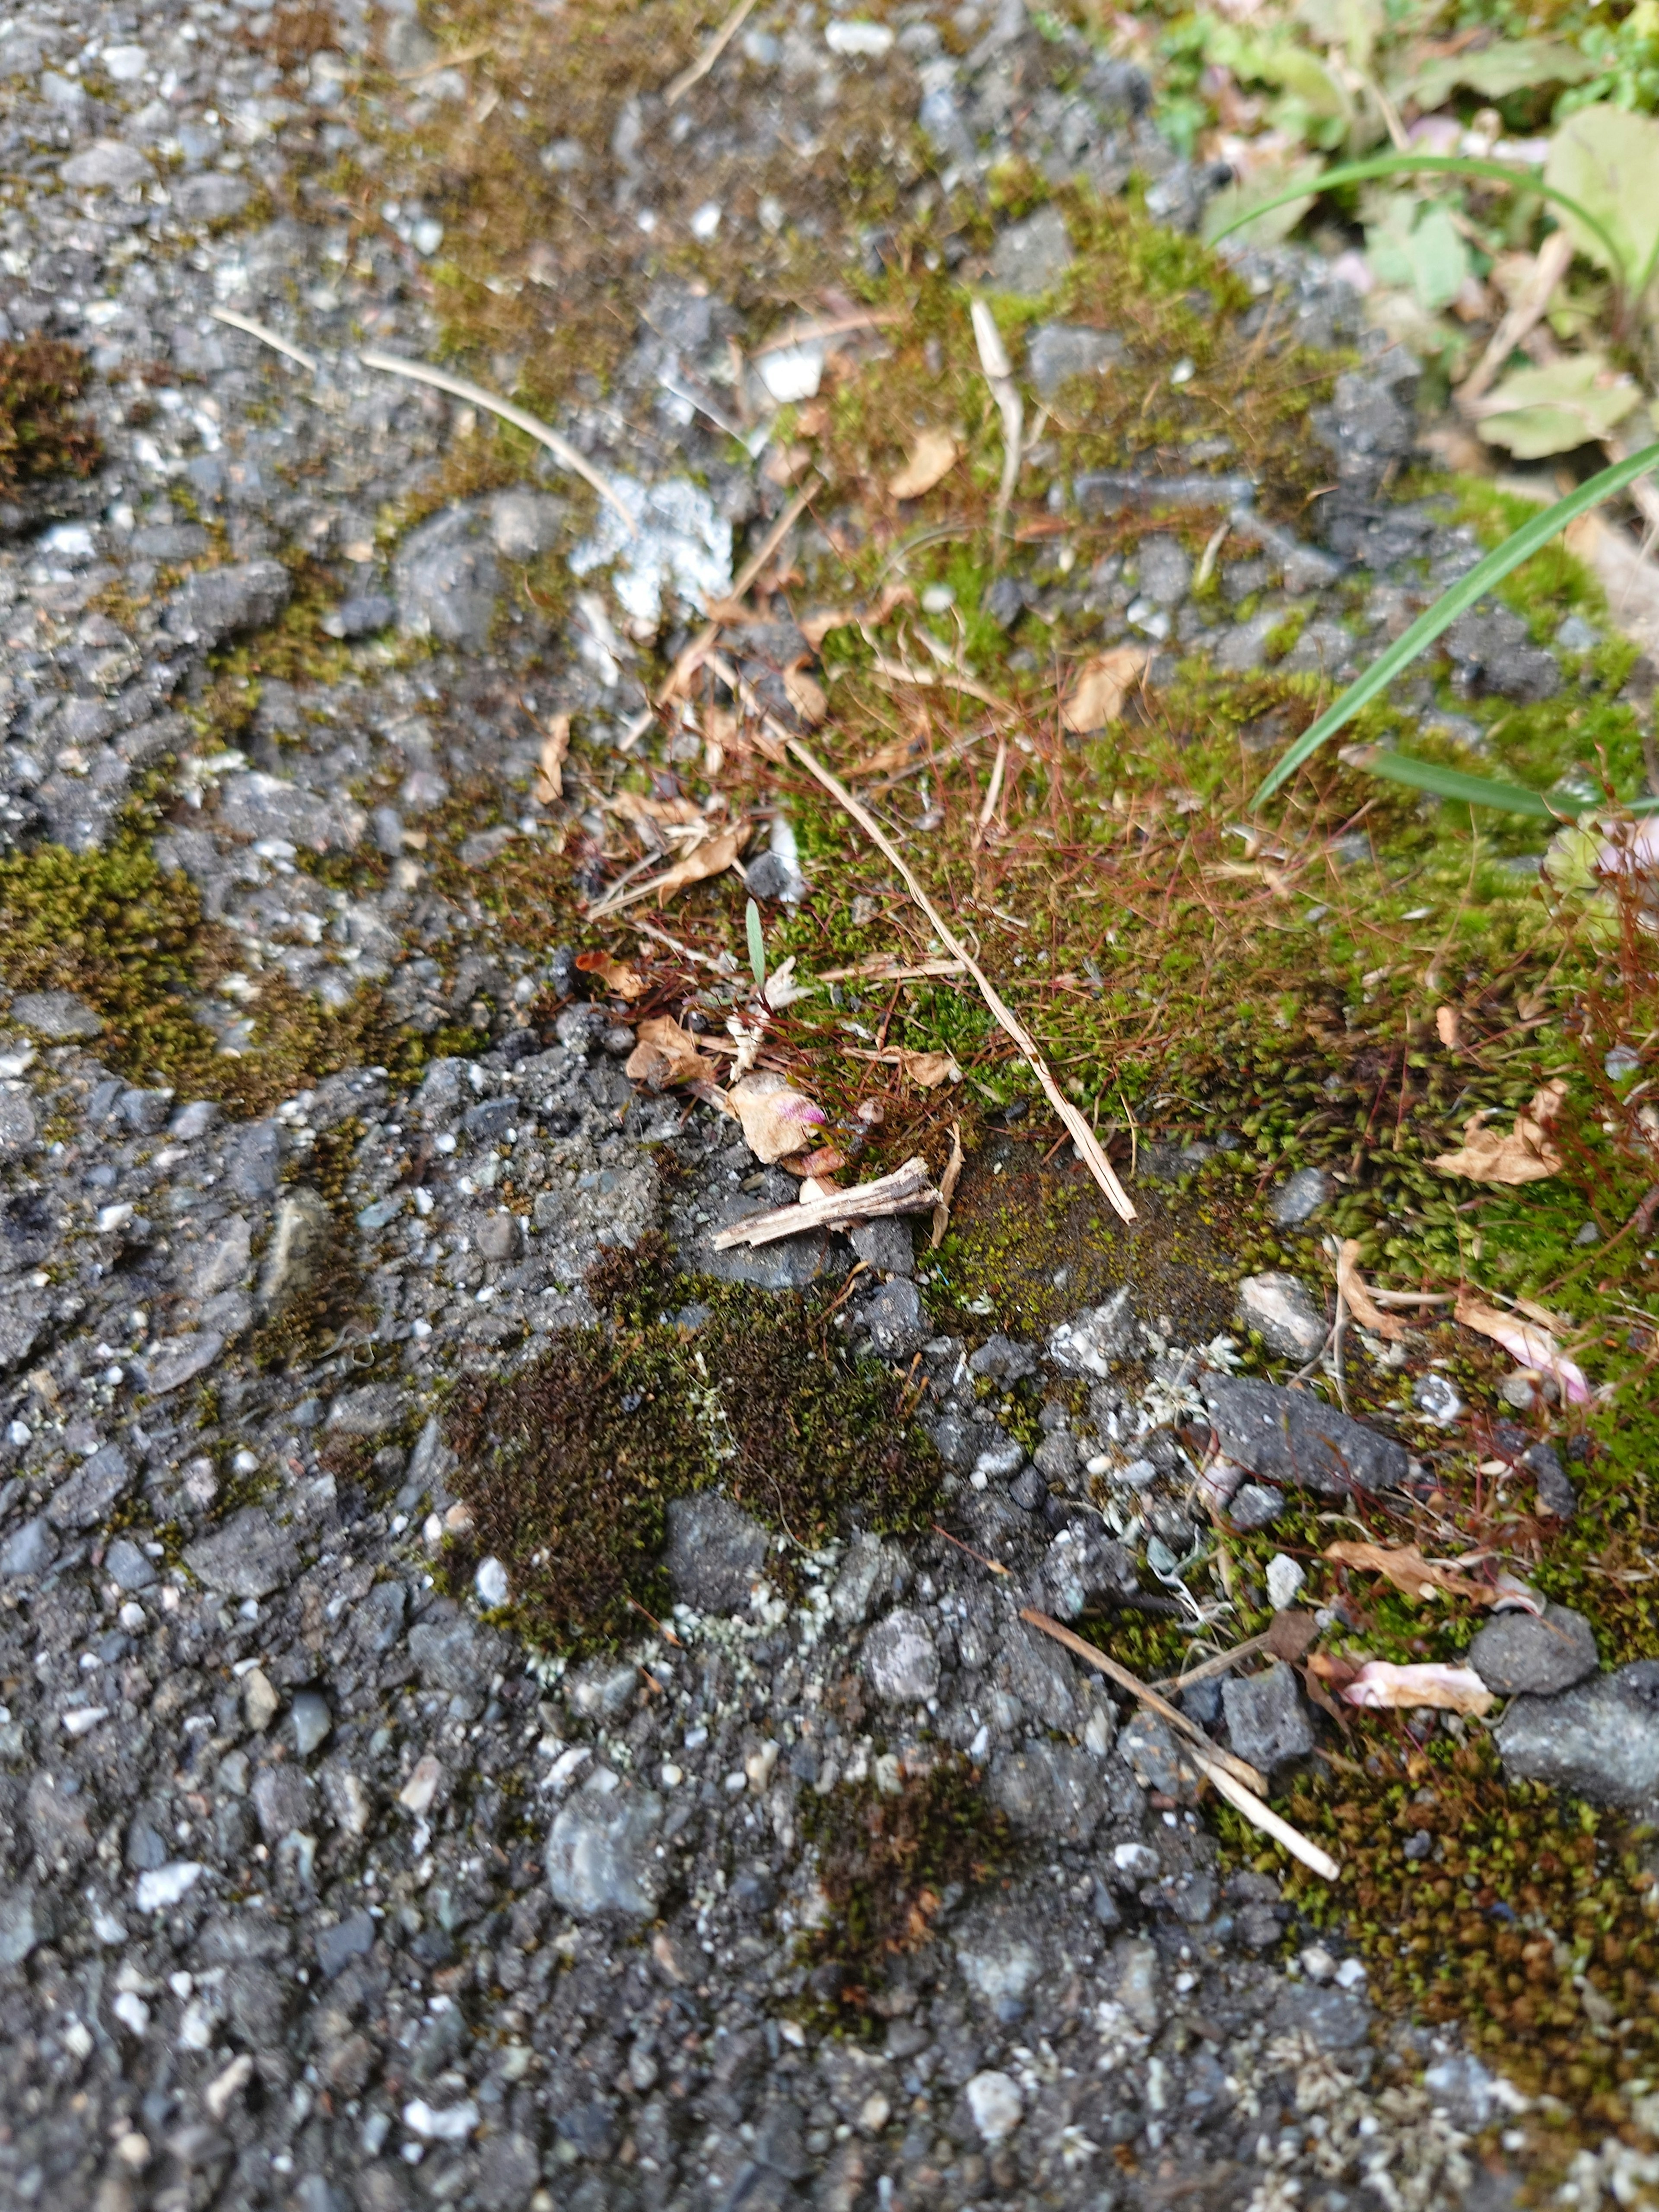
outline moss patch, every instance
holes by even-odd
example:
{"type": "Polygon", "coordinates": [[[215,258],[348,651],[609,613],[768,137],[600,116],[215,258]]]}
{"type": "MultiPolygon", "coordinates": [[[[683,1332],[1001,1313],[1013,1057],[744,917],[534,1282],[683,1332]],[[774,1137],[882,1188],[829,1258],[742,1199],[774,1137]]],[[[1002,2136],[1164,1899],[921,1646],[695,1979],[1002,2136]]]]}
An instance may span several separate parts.
{"type": "Polygon", "coordinates": [[[95,430],[77,409],[89,373],[85,355],[67,343],[37,337],[0,344],[0,496],[14,495],[24,486],[56,477],[88,477],[101,458],[101,445],[95,430]]]}

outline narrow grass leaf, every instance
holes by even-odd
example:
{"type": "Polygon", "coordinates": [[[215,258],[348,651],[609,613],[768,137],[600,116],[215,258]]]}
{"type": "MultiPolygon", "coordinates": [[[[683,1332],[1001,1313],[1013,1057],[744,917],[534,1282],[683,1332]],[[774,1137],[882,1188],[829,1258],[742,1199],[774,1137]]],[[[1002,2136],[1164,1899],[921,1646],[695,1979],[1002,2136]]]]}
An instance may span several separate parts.
{"type": "Polygon", "coordinates": [[[1257,804],[1270,797],[1322,744],[1382,690],[1468,609],[1580,514],[1611,498],[1659,464],[1659,441],[1597,474],[1565,497],[1533,518],[1481,561],[1419,618],[1294,744],[1258,789],[1257,804]]]}
{"type": "Polygon", "coordinates": [[[1346,749],[1342,757],[1348,763],[1376,776],[1431,793],[1443,799],[1552,821],[1561,818],[1543,796],[1524,787],[1480,778],[1379,745],[1346,749]]]}
{"type": "Polygon", "coordinates": [[[759,908],[751,897],[746,903],[745,920],[748,953],[757,989],[763,992],[766,981],[766,969],[762,922],[759,908]]]}
{"type": "MultiPolygon", "coordinates": [[[[1400,154],[1376,156],[1326,170],[1317,181],[1322,193],[1343,186],[1391,175],[1424,172],[1484,179],[1536,193],[1565,210],[1598,240],[1606,251],[1608,266],[1616,270],[1623,266],[1618,246],[1604,225],[1577,199],[1547,183],[1534,169],[1473,157],[1400,154]]],[[[1248,209],[1221,226],[1207,241],[1213,246],[1240,228],[1308,193],[1306,182],[1248,209]]]]}

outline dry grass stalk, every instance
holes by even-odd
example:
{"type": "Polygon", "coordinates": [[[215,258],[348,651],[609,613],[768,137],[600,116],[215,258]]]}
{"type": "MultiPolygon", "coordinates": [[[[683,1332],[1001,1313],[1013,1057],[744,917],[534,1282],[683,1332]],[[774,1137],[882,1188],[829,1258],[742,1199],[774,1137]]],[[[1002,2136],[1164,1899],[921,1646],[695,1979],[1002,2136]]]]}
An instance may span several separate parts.
{"type": "Polygon", "coordinates": [[[872,814],[798,738],[786,734],[787,749],[834,797],[896,869],[944,945],[961,962],[979,988],[993,1016],[1012,1039],[1108,1200],[1125,1222],[1136,1219],[1136,1211],[1115,1175],[1087,1119],[1063,1093],[1030,1036],[960,940],[872,814]]]}
{"type": "MultiPolygon", "coordinates": [[[[743,599],[822,484],[817,475],[811,473],[734,579],[727,603],[732,605],[743,599]]],[[[712,619],[679,655],[658,699],[660,705],[684,694],[693,676],[716,644],[723,623],[712,619]]]]}
{"type": "Polygon", "coordinates": [[[267,326],[235,311],[216,306],[208,310],[210,317],[254,338],[313,374],[318,373],[320,364],[317,358],[283,337],[267,326]]]}
{"type": "Polygon", "coordinates": [[[665,94],[665,104],[671,107],[710,71],[754,8],[757,0],[738,0],[738,4],[732,10],[696,59],[671,82],[665,94]]]}
{"type": "Polygon", "coordinates": [[[951,1129],[951,1150],[949,1161],[940,1183],[939,1200],[934,1208],[931,1229],[930,1249],[938,1249],[949,1226],[950,1209],[964,1164],[964,1158],[959,1122],[953,1122],[951,1129]]]}

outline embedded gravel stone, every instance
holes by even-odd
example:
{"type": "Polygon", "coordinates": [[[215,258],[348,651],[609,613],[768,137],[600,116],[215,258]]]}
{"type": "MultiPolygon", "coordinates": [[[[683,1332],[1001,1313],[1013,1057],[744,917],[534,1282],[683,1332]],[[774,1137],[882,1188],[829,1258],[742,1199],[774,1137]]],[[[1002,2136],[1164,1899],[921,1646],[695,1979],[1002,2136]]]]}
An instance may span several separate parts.
{"type": "Polygon", "coordinates": [[[1539,1615],[1516,1610],[1496,1616],[1478,1632],[1469,1645],[1467,1662],[1492,1691],[1504,1697],[1528,1695],[1548,1697],[1573,1686],[1596,1670],[1598,1662],[1594,1632],[1583,1615],[1570,1608],[1550,1602],[1539,1615]]]}
{"type": "Polygon", "coordinates": [[[678,1598],[699,1611],[731,1615],[748,1609],[754,1587],[763,1576],[771,1540],[764,1528],[731,1501],[715,1492],[671,1501],[666,1510],[667,1542],[666,1564],[678,1598]]]}
{"type": "Polygon", "coordinates": [[[593,1778],[556,1816],[549,1836],[546,1856],[547,1881],[556,1903],[580,1918],[613,1912],[642,1919],[653,1912],[662,1879],[653,1848],[664,1811],[660,1796],[608,1773],[593,1778]]]}
{"type": "Polygon", "coordinates": [[[937,1692],[939,1680],[939,1660],[935,1643],[926,1621],[914,1610],[900,1607],[884,1618],[866,1634],[863,1656],[864,1673],[878,1697],[890,1704],[923,1704],[937,1692]]]}

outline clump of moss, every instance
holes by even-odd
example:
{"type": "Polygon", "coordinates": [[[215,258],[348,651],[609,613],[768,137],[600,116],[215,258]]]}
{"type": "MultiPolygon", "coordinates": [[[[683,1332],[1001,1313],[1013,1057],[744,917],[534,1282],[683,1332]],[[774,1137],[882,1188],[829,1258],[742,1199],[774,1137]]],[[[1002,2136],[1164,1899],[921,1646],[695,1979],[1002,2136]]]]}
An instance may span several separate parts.
{"type": "Polygon", "coordinates": [[[981,1771],[961,1754],[945,1753],[921,1772],[907,1775],[896,1791],[884,1790],[873,1780],[801,1799],[804,1833],[817,1852],[818,1883],[830,1906],[829,1921],[804,1941],[804,1955],[816,1967],[832,1967],[839,2005],[854,2013],[865,2010],[894,1957],[915,1950],[930,1939],[935,1918],[950,1898],[998,1877],[1012,1857],[1013,1844],[1007,1820],[985,1797],[981,1771]]]}
{"type": "Polygon", "coordinates": [[[585,1651],[616,1641],[671,1601],[660,1560],[668,1502],[716,1485],[761,1522],[805,1545],[854,1527],[914,1529],[930,1517],[939,1473],[935,1454],[910,1423],[899,1379],[876,1364],[849,1359],[825,1325],[825,1297],[786,1297],[669,1273],[660,1249],[635,1261],[617,1255],[597,1272],[593,1290],[617,1301],[611,1323],[562,1332],[552,1349],[513,1376],[472,1388],[457,1401],[449,1430],[461,1464],[454,1483],[472,1510],[475,1544],[506,1564],[526,1626],[562,1650],[585,1651]]]}
{"type": "Polygon", "coordinates": [[[86,356],[67,343],[37,337],[0,345],[0,495],[14,495],[25,484],[62,476],[86,477],[98,464],[103,449],[95,429],[76,410],[88,374],[86,356]]]}

